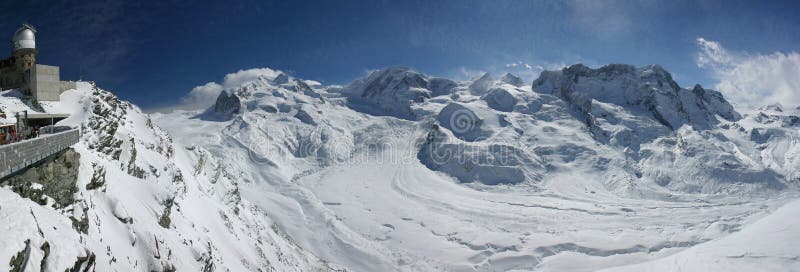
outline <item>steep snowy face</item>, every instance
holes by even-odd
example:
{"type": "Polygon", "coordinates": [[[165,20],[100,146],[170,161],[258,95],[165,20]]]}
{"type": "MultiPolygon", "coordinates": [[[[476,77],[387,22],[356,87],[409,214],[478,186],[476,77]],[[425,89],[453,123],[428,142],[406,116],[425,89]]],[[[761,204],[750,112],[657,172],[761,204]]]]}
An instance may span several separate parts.
{"type": "MultiPolygon", "coordinates": [[[[431,97],[431,93],[428,89],[428,81],[427,77],[408,68],[404,67],[394,67],[373,72],[365,79],[355,81],[347,87],[346,93],[350,95],[349,103],[351,107],[356,108],[364,112],[375,115],[384,115],[393,116],[405,119],[414,120],[418,119],[418,114],[413,111],[412,104],[423,102],[431,97]]],[[[448,86],[447,82],[437,82],[436,87],[437,93],[443,92],[448,86]]]]}
{"type": "Polygon", "coordinates": [[[652,134],[648,132],[654,130],[652,124],[660,124],[671,130],[676,130],[685,124],[697,129],[709,129],[719,123],[717,115],[728,121],[736,121],[741,117],[718,91],[704,89],[698,85],[690,90],[682,88],[675,83],[669,73],[657,64],[638,68],[628,65],[614,64],[592,69],[578,63],[559,71],[545,71],[532,85],[534,91],[558,96],[574,106],[588,125],[592,126],[599,139],[613,142],[617,142],[635,147],[638,143],[623,139],[632,133],[642,136],[646,140],[652,140],[664,132],[652,134]]]}

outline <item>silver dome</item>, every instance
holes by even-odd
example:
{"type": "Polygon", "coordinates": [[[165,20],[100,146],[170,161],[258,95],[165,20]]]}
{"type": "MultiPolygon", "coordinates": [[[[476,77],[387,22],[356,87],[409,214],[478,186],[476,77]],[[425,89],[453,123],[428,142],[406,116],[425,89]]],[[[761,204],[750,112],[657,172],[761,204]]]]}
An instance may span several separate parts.
{"type": "Polygon", "coordinates": [[[33,49],[35,48],[35,30],[31,25],[23,24],[15,33],[12,39],[12,43],[15,51],[16,50],[28,48],[33,49]]]}

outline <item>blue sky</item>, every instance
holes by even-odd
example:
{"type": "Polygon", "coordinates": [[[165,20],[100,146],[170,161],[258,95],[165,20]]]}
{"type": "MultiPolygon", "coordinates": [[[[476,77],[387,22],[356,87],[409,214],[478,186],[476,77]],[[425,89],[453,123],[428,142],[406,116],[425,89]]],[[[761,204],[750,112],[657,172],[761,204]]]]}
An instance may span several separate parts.
{"type": "MultiPolygon", "coordinates": [[[[219,80],[226,74],[242,69],[265,67],[287,71],[296,76],[329,84],[345,84],[370,70],[397,65],[405,65],[427,74],[464,79],[483,70],[497,74],[507,71],[517,72],[530,80],[543,68],[554,68],[579,62],[595,66],[609,63],[660,64],[672,72],[678,82],[685,86],[697,83],[713,87],[732,75],[721,69],[733,64],[698,65],[698,55],[704,52],[697,38],[717,43],[743,63],[751,56],[768,56],[776,52],[796,53],[800,41],[800,4],[792,1],[461,1],[182,1],[137,2],[129,1],[17,1],[0,3],[0,31],[9,37],[21,22],[29,22],[38,28],[37,43],[40,50],[39,62],[62,66],[62,78],[77,79],[83,70],[83,76],[148,110],[176,103],[195,86],[219,80]]],[[[0,48],[10,51],[10,43],[0,48]]]]}

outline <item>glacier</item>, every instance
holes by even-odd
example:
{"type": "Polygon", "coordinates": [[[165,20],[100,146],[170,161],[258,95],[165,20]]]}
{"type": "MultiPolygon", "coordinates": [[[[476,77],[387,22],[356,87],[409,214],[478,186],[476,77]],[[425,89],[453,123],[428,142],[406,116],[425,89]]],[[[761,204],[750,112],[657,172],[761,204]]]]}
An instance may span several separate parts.
{"type": "MultiPolygon", "coordinates": [[[[593,68],[578,64],[555,71],[547,71],[527,86],[519,77],[508,73],[498,80],[488,73],[466,81],[430,76],[402,66],[377,70],[344,86],[315,84],[275,69],[226,87],[209,109],[148,113],[89,82],[64,93],[60,102],[42,102],[43,111],[72,114],[63,124],[82,127],[81,142],[72,148],[81,156],[73,203],[62,208],[49,198],[43,206],[7,186],[0,189],[0,214],[6,234],[0,235],[0,269],[11,269],[20,251],[31,271],[62,271],[73,267],[128,271],[541,271],[647,271],[702,270],[720,266],[734,272],[765,268],[789,271],[800,265],[800,250],[794,247],[800,161],[800,108],[771,105],[753,109],[731,106],[720,93],[700,86],[682,88],[663,67],[614,64],[593,68]]],[[[8,90],[0,98],[0,109],[6,112],[35,109],[8,90]]]]}

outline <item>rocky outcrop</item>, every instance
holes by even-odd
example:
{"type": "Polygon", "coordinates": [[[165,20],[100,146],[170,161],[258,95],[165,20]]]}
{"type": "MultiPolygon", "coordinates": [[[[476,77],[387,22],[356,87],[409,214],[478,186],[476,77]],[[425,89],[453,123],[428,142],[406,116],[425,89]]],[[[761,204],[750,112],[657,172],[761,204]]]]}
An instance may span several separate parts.
{"type": "MultiPolygon", "coordinates": [[[[719,92],[702,88],[698,84],[691,90],[681,88],[667,71],[657,64],[637,68],[631,65],[615,64],[607,65],[594,70],[579,63],[559,71],[545,71],[532,85],[534,91],[558,96],[575,106],[585,114],[591,114],[593,101],[618,105],[629,110],[634,114],[645,115],[674,130],[684,125],[690,125],[697,129],[706,129],[718,123],[716,114],[731,121],[739,120],[740,116],[719,92]]],[[[589,120],[592,116],[586,116],[589,120]]]]}
{"type": "Polygon", "coordinates": [[[226,91],[222,91],[218,97],[212,109],[214,113],[223,115],[227,115],[236,114],[240,112],[241,104],[240,100],[235,94],[229,93],[226,91]]]}
{"type": "Polygon", "coordinates": [[[17,175],[8,178],[3,184],[9,186],[15,192],[21,196],[32,200],[42,205],[51,205],[56,208],[62,208],[74,203],[74,194],[78,192],[77,181],[78,171],[80,163],[80,154],[70,148],[66,150],[48,158],[17,175]],[[50,204],[49,199],[55,200],[50,204]]]}
{"type": "Polygon", "coordinates": [[[568,103],[575,111],[578,117],[584,121],[595,138],[601,142],[638,149],[639,145],[676,130],[685,125],[697,130],[706,130],[714,127],[720,122],[718,116],[729,121],[738,121],[741,117],[719,92],[702,88],[697,84],[692,90],[681,88],[661,66],[653,65],[638,68],[630,65],[612,64],[594,70],[579,63],[559,71],[546,71],[531,85],[535,92],[556,96],[568,103]]]}

